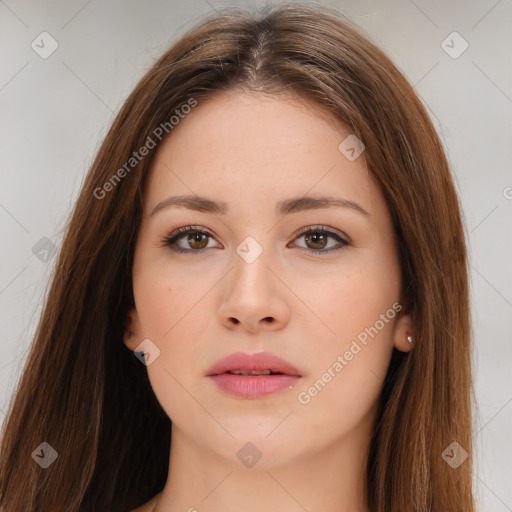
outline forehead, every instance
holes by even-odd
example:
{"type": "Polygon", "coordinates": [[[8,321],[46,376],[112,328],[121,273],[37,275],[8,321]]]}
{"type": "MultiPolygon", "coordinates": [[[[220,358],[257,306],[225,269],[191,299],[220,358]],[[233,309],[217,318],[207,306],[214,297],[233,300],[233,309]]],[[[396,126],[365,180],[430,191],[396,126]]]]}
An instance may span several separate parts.
{"type": "Polygon", "coordinates": [[[363,155],[351,162],[340,150],[338,145],[352,133],[341,121],[317,104],[289,95],[273,96],[243,93],[219,94],[200,103],[177,124],[159,146],[153,162],[146,188],[145,213],[170,193],[207,195],[228,202],[238,201],[242,203],[265,197],[286,198],[311,192],[326,195],[337,191],[355,201],[368,203],[378,193],[367,170],[363,155]]]}

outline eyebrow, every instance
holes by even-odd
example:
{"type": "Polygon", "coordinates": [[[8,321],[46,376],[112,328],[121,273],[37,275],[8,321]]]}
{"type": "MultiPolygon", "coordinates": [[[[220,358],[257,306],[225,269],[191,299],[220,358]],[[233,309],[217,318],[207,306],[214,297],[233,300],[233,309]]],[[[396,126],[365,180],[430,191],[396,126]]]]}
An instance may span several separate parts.
{"type": "MultiPolygon", "coordinates": [[[[279,201],[276,205],[276,215],[284,215],[308,210],[338,207],[351,209],[366,216],[371,216],[365,209],[353,201],[326,196],[305,196],[279,201]]],[[[160,202],[151,211],[150,216],[154,216],[158,212],[169,207],[182,208],[202,212],[223,215],[227,214],[228,210],[228,206],[227,202],[215,201],[207,198],[194,195],[183,195],[179,196],[171,196],[160,202]]]]}

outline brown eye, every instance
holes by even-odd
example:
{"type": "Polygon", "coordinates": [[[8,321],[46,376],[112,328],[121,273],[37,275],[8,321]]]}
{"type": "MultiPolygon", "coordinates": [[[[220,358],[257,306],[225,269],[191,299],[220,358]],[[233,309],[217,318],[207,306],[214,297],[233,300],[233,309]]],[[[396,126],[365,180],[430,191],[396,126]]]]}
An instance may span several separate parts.
{"type": "Polygon", "coordinates": [[[327,244],[329,236],[322,233],[310,232],[305,235],[305,239],[310,247],[315,250],[324,249],[327,244]]]}
{"type": "Polygon", "coordinates": [[[185,226],[187,227],[180,228],[170,235],[162,240],[165,245],[170,247],[172,251],[180,253],[189,253],[200,252],[208,247],[208,239],[213,237],[211,234],[207,232],[194,227],[195,226],[185,226]],[[185,245],[177,245],[180,241],[185,245]]]}
{"type": "Polygon", "coordinates": [[[306,251],[312,252],[318,254],[324,254],[341,249],[352,244],[337,233],[322,226],[318,226],[316,227],[310,227],[304,228],[299,231],[297,239],[303,238],[306,243],[306,251]],[[338,247],[334,247],[326,248],[328,243],[329,239],[335,239],[338,243],[338,247]]]}
{"type": "Polygon", "coordinates": [[[206,247],[208,243],[207,239],[208,235],[202,233],[196,232],[197,233],[189,234],[186,239],[192,248],[197,249],[202,249],[206,247]],[[193,245],[196,244],[198,245],[193,245]]]}
{"type": "MultiPolygon", "coordinates": [[[[322,226],[302,228],[295,239],[303,238],[306,242],[304,249],[307,252],[318,254],[324,254],[341,249],[352,244],[350,242],[337,233],[322,226]],[[328,247],[329,239],[336,240],[338,246],[328,247]]],[[[163,244],[170,247],[173,252],[182,253],[200,253],[208,248],[208,240],[214,236],[208,232],[193,226],[187,226],[178,229],[170,235],[162,240],[163,244]]]]}

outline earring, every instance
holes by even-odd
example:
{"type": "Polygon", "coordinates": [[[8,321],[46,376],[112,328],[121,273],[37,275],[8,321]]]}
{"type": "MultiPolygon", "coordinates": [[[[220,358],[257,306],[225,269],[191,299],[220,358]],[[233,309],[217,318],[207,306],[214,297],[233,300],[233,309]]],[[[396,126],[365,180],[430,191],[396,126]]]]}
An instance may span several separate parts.
{"type": "Polygon", "coordinates": [[[413,342],[413,339],[411,335],[408,335],[407,338],[408,342],[411,343],[413,342]]]}

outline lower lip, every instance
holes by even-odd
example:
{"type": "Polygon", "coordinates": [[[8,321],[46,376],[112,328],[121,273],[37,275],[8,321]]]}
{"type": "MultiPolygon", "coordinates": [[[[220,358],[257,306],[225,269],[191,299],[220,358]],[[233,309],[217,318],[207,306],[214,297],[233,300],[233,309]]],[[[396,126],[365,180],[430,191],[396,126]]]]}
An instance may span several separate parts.
{"type": "Polygon", "coordinates": [[[219,388],[229,394],[245,398],[258,398],[295,386],[301,377],[281,374],[269,375],[247,376],[223,373],[223,374],[210,376],[219,388]]]}

